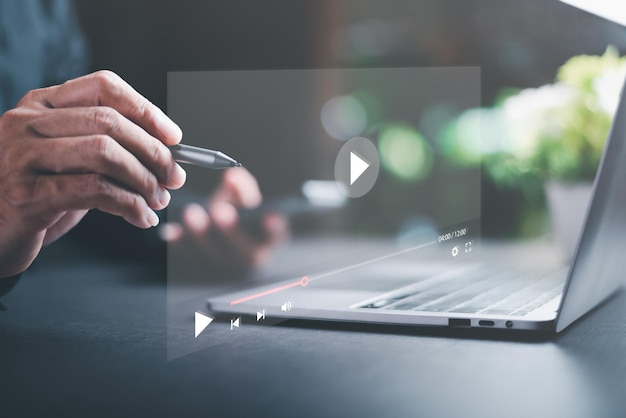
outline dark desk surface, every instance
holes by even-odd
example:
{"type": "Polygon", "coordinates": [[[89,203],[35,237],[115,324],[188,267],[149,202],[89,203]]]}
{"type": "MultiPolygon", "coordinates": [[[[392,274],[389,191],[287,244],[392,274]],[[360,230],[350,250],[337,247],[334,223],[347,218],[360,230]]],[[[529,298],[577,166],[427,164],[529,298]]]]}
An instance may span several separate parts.
{"type": "MultiPolygon", "coordinates": [[[[100,263],[69,256],[61,262],[46,261],[45,256],[4,301],[10,310],[0,315],[0,416],[120,416],[353,417],[620,417],[626,415],[626,297],[623,292],[557,337],[545,339],[450,333],[440,331],[314,323],[288,322],[273,326],[253,326],[240,329],[236,338],[226,341],[225,325],[204,338],[217,338],[208,348],[167,362],[166,295],[164,270],[135,263],[124,264],[100,263]]],[[[187,325],[193,329],[192,314],[187,325]]]]}

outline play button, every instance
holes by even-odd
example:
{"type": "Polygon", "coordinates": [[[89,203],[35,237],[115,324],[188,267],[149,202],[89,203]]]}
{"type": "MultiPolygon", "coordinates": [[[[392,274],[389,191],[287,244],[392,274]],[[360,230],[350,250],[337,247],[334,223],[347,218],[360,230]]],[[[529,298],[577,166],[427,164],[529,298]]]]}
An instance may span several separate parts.
{"type": "Polygon", "coordinates": [[[369,192],[376,182],[379,170],[379,157],[375,146],[369,139],[361,137],[357,137],[346,142],[340,150],[335,161],[335,180],[341,186],[340,189],[346,196],[353,198],[357,198],[362,196],[369,192]]]}
{"type": "Polygon", "coordinates": [[[195,338],[197,338],[206,328],[209,325],[213,322],[214,318],[199,312],[195,312],[195,338]]]}
{"type": "Polygon", "coordinates": [[[356,180],[365,172],[370,165],[356,154],[354,152],[350,152],[350,185],[353,185],[356,180]]]}

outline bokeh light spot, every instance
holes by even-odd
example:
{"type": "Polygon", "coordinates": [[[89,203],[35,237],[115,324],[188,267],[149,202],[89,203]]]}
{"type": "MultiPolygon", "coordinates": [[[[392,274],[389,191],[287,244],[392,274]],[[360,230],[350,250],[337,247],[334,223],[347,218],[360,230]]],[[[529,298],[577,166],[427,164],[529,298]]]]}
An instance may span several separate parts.
{"type": "Polygon", "coordinates": [[[328,135],[336,139],[344,141],[363,134],[367,127],[368,122],[367,113],[364,106],[359,100],[352,96],[346,95],[333,97],[323,105],[321,112],[321,122],[328,135]]]}
{"type": "Polygon", "coordinates": [[[432,168],[433,160],[433,154],[429,144],[428,144],[417,130],[410,126],[397,124],[398,125],[388,125],[381,130],[378,143],[382,166],[397,178],[407,181],[412,181],[421,179],[427,176],[432,168]]]}

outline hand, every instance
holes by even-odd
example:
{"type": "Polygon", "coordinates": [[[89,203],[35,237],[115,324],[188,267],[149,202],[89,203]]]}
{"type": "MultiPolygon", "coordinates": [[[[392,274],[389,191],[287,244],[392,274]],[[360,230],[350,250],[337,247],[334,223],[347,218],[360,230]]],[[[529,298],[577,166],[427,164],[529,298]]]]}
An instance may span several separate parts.
{"type": "Polygon", "coordinates": [[[264,238],[252,237],[246,232],[240,223],[237,208],[254,208],[261,203],[262,197],[256,180],[244,167],[227,169],[219,186],[210,198],[206,207],[196,204],[189,204],[182,212],[182,223],[169,222],[161,227],[160,234],[169,244],[180,250],[179,255],[188,257],[192,254],[194,264],[201,260],[209,260],[211,264],[232,272],[242,273],[260,264],[266,259],[273,247],[287,236],[288,230],[285,220],[276,214],[268,214],[261,220],[264,231],[264,238]]]}
{"type": "Polygon", "coordinates": [[[101,71],[59,85],[29,92],[16,107],[0,116],[0,278],[21,273],[31,264],[43,245],[58,239],[78,223],[89,209],[95,208],[119,216],[137,227],[148,228],[158,224],[158,218],[154,211],[166,207],[171,199],[166,188],[179,188],[185,183],[185,171],[174,162],[166,146],[180,143],[182,131],[162,112],[112,72],[101,71]]]}

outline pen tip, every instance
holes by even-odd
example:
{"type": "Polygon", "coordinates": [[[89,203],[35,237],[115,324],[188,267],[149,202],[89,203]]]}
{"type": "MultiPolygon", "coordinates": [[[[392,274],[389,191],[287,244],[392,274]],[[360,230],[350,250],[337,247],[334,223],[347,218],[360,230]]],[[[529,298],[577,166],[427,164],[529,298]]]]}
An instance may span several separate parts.
{"type": "Polygon", "coordinates": [[[239,162],[237,162],[236,164],[235,162],[235,167],[239,167],[243,165],[239,162]]]}

